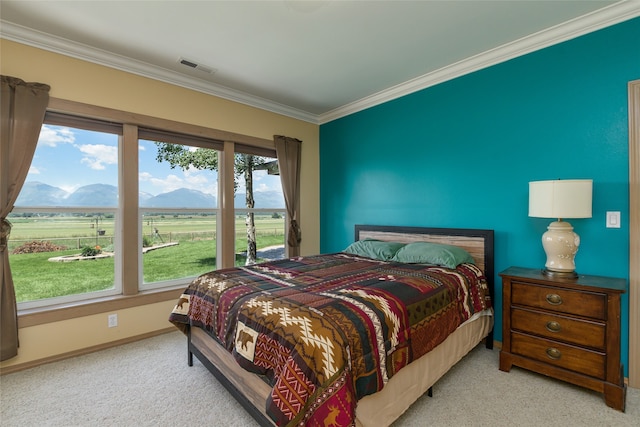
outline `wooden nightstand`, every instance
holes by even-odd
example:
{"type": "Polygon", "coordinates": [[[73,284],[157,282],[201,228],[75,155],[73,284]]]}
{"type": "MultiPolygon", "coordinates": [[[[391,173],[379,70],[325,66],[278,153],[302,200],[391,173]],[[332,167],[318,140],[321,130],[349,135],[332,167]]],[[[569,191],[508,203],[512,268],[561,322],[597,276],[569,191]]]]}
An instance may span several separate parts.
{"type": "Polygon", "coordinates": [[[542,274],[541,270],[512,267],[499,274],[503,280],[503,341],[500,356],[500,370],[508,372],[514,365],[575,384],[604,394],[605,401],[608,406],[625,411],[626,389],[620,358],[620,295],[626,291],[626,280],[613,278],[581,275],[575,279],[553,278],[542,274]]]}

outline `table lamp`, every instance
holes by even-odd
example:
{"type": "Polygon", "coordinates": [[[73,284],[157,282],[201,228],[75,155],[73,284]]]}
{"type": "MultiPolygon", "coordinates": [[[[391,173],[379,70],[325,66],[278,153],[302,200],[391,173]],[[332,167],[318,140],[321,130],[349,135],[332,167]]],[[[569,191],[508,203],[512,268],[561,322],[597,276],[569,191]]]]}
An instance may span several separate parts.
{"type": "Polygon", "coordinates": [[[562,219],[569,218],[592,218],[592,180],[548,180],[529,182],[529,217],[557,218],[557,221],[551,222],[542,237],[542,242],[547,258],[543,274],[556,277],[573,278],[577,277],[574,260],[580,243],[580,238],[573,230],[572,225],[562,219]]]}

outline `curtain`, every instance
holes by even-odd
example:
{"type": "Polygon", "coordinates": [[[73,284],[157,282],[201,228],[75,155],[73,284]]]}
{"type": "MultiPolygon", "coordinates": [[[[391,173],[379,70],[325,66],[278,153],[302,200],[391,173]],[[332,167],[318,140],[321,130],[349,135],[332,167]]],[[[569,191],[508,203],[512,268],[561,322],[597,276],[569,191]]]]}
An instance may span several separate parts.
{"type": "Polygon", "coordinates": [[[301,232],[299,225],[299,204],[301,149],[301,141],[297,139],[283,136],[274,136],[276,150],[279,169],[287,214],[286,216],[287,224],[287,256],[292,257],[299,256],[300,252],[301,232]]]}
{"type": "Polygon", "coordinates": [[[7,217],[11,211],[28,173],[35,150],[49,99],[49,85],[39,83],[28,83],[18,78],[1,75],[0,115],[0,275],[1,279],[0,298],[0,333],[1,349],[0,360],[4,361],[17,355],[18,344],[18,328],[15,292],[9,262],[9,254],[7,242],[11,227],[7,217]]]}

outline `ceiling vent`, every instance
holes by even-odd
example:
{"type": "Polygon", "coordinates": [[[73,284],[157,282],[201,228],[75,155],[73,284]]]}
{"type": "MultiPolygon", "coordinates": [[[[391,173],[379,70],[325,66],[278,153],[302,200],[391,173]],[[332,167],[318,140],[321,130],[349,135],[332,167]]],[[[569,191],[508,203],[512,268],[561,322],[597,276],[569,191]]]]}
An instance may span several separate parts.
{"type": "Polygon", "coordinates": [[[214,74],[217,70],[213,68],[209,67],[199,64],[194,61],[186,59],[181,57],[178,61],[181,64],[192,69],[193,69],[209,74],[214,74]]]}

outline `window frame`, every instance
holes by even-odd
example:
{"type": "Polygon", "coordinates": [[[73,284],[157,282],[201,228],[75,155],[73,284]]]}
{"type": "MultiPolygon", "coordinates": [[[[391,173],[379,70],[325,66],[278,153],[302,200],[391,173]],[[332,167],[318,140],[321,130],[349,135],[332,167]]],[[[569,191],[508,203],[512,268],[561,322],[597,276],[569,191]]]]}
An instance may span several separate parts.
{"type": "MultiPolygon", "coordinates": [[[[153,282],[144,282],[144,273],[143,256],[141,252],[138,253],[140,267],[138,283],[139,283],[139,292],[151,291],[155,289],[163,289],[178,286],[184,289],[196,276],[190,276],[153,282]]],[[[217,207],[209,209],[201,208],[170,208],[172,212],[205,213],[218,216],[219,212],[217,207]]],[[[167,211],[167,208],[149,208],[139,207],[139,220],[142,225],[145,212],[146,213],[162,213],[167,211]]],[[[143,234],[141,231],[139,238],[139,247],[142,247],[143,241],[143,234]]],[[[220,267],[216,265],[216,270],[220,267]]]]}
{"type": "MultiPolygon", "coordinates": [[[[117,135],[118,166],[117,186],[119,199],[122,197],[122,182],[120,173],[123,145],[123,124],[70,114],[65,114],[47,110],[44,117],[43,126],[46,125],[79,129],[99,133],[117,135]]],[[[88,292],[55,297],[39,300],[32,300],[17,303],[18,312],[54,306],[68,305],[87,300],[92,300],[119,295],[123,293],[122,273],[122,257],[115,256],[114,261],[114,277],[113,288],[100,291],[88,292]]],[[[17,213],[48,213],[52,212],[65,213],[92,213],[97,212],[114,214],[114,219],[116,226],[120,222],[122,211],[119,205],[106,207],[102,206],[15,206],[11,211],[17,213]]],[[[114,232],[114,246],[119,250],[121,246],[121,233],[114,232]]]]}
{"type": "MultiPolygon", "coordinates": [[[[210,149],[218,151],[220,157],[221,150],[224,148],[224,142],[219,140],[162,129],[154,129],[147,127],[139,126],[137,129],[137,145],[140,140],[151,141],[157,141],[185,146],[210,149]]],[[[148,291],[175,286],[185,287],[195,277],[186,277],[155,282],[144,283],[144,267],[142,254],[138,252],[138,262],[140,267],[138,270],[138,289],[141,291],[148,291]]],[[[138,208],[139,224],[142,224],[144,213],[149,212],[162,212],[167,210],[162,208],[145,208],[140,206],[138,197],[138,208]]],[[[197,209],[195,208],[187,209],[190,212],[202,212],[213,213],[219,218],[220,201],[217,206],[210,209],[197,209]]],[[[142,247],[143,235],[142,230],[139,230],[139,247],[142,247]]],[[[220,269],[220,264],[217,260],[217,269],[220,269]]],[[[139,151],[137,151],[135,156],[139,156],[139,151]]],[[[218,171],[218,182],[219,180],[220,171],[218,171]]],[[[179,211],[185,209],[175,208],[179,211]]],[[[139,167],[139,158],[137,158],[138,165],[139,167]]]]}
{"type": "Polygon", "coordinates": [[[137,248],[141,238],[138,203],[138,154],[137,149],[140,127],[218,141],[222,146],[219,162],[218,233],[218,268],[232,267],[235,259],[234,249],[235,241],[233,194],[233,166],[236,144],[242,152],[250,148],[260,153],[275,152],[274,140],[255,137],[186,123],[51,97],[46,113],[53,117],[75,116],[88,121],[93,119],[122,127],[122,142],[119,151],[119,186],[121,199],[118,207],[120,224],[119,229],[122,252],[121,271],[115,273],[121,277],[122,294],[80,300],[68,303],[18,310],[19,328],[82,317],[99,313],[167,301],[178,297],[185,284],[140,291],[140,261],[137,248]]]}
{"type": "MultiPolygon", "coordinates": [[[[93,300],[120,295],[123,292],[121,268],[121,257],[114,256],[114,279],[113,288],[103,290],[73,294],[42,299],[17,302],[18,311],[26,311],[51,306],[57,306],[73,304],[86,300],[93,300]]],[[[13,208],[12,213],[96,213],[114,213],[114,223],[118,226],[120,219],[120,209],[109,207],[41,207],[19,206],[13,208]]],[[[120,247],[120,235],[114,232],[113,243],[117,253],[120,247]]]]}

